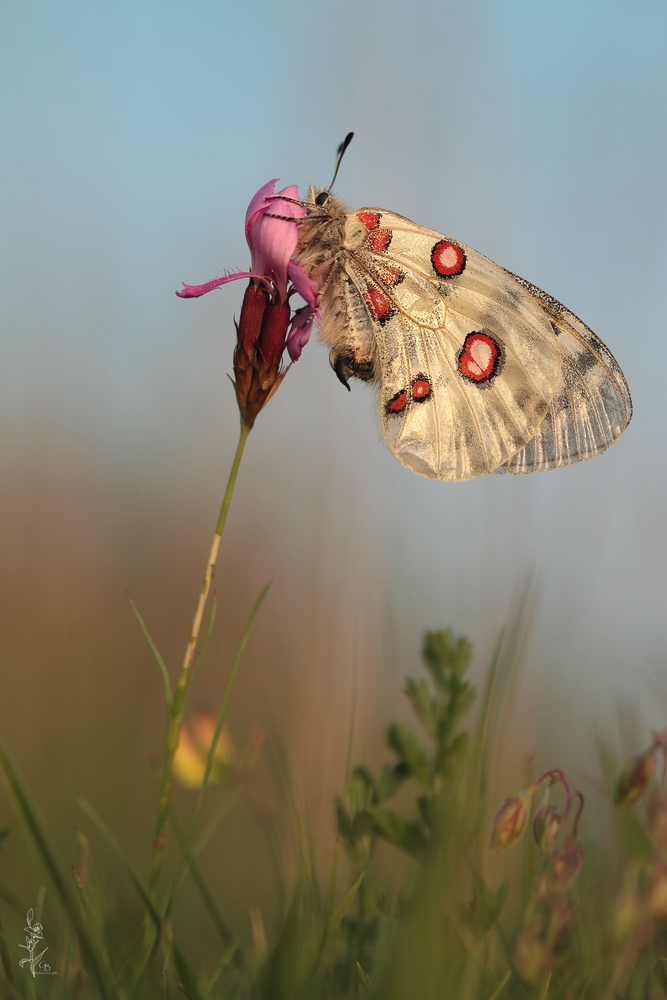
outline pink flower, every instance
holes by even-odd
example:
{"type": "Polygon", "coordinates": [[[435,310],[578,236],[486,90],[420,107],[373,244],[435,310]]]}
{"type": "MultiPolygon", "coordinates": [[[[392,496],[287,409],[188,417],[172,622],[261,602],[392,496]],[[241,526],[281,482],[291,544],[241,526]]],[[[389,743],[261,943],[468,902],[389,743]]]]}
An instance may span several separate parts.
{"type": "Polygon", "coordinates": [[[275,194],[276,179],[263,186],[253,197],[246,213],[245,232],[251,255],[251,271],[232,273],[197,286],[185,285],[176,295],[185,298],[198,297],[231,281],[243,278],[250,279],[239,324],[239,343],[247,353],[257,349],[268,367],[279,361],[286,346],[291,361],[296,361],[309,338],[317,312],[317,291],[314,283],[292,259],[298,243],[298,220],[305,216],[306,208],[299,200],[297,187],[292,185],[275,194]],[[308,304],[290,316],[289,299],[297,292],[308,304]],[[260,288],[266,289],[267,295],[258,295],[260,288]]]}

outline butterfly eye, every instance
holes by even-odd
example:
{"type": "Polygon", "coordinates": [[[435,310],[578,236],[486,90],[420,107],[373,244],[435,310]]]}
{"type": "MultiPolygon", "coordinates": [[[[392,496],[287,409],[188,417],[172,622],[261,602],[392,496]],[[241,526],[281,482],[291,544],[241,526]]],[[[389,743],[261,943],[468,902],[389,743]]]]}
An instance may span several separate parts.
{"type": "Polygon", "coordinates": [[[330,196],[328,191],[322,191],[316,196],[315,201],[315,205],[322,206],[326,203],[330,196]]]}

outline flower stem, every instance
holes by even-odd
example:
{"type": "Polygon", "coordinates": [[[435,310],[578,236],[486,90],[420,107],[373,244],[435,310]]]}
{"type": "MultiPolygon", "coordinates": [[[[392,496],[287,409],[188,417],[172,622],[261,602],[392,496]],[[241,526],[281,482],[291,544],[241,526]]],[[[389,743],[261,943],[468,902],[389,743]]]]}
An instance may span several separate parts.
{"type": "Polygon", "coordinates": [[[220,543],[237,477],[238,471],[250,428],[242,423],[239,440],[229,476],[218,519],[191,631],[181,671],[170,709],[168,713],[165,761],[161,784],[159,807],[149,881],[150,895],[155,898],[163,853],[165,832],[170,806],[174,758],[178,744],[193,661],[204,612],[215,568],[220,543]]]}

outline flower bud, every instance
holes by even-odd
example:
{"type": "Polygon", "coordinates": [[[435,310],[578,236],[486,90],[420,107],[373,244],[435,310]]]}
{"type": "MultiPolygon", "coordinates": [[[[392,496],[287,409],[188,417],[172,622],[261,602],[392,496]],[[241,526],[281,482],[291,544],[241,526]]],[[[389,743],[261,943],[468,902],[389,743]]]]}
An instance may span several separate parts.
{"type": "MultiPolygon", "coordinates": [[[[204,777],[208,755],[214,738],[217,715],[211,709],[199,709],[190,724],[182,726],[177,750],[174,759],[174,775],[181,784],[189,788],[199,788],[204,777]]],[[[234,761],[234,749],[228,729],[223,726],[220,732],[216,746],[210,778],[211,784],[219,781],[232,769],[234,761]]]]}
{"type": "Polygon", "coordinates": [[[628,763],[621,774],[618,780],[615,793],[615,801],[618,806],[626,807],[637,801],[646,790],[655,772],[656,765],[655,752],[651,749],[628,763]]]}
{"type": "Polygon", "coordinates": [[[546,854],[550,853],[561,825],[561,818],[554,806],[547,803],[543,803],[536,812],[533,821],[533,834],[535,841],[542,852],[546,854]]]}
{"type": "Polygon", "coordinates": [[[265,288],[255,281],[251,281],[245,291],[238,327],[238,343],[249,356],[253,353],[261,332],[264,314],[269,300],[269,296],[265,288]]]}
{"type": "Polygon", "coordinates": [[[515,796],[505,799],[497,812],[493,822],[490,848],[499,852],[509,847],[521,836],[528,822],[530,808],[531,796],[525,793],[520,793],[515,796]]]}
{"type": "Polygon", "coordinates": [[[258,346],[264,365],[269,368],[279,362],[285,348],[290,318],[290,307],[286,305],[269,305],[264,316],[258,346]]]}

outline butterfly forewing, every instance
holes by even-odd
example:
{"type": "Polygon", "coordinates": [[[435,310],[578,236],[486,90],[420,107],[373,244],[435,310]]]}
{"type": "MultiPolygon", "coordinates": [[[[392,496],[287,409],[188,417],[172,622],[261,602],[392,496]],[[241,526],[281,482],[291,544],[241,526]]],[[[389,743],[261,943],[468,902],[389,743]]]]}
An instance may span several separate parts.
{"type": "Polygon", "coordinates": [[[606,450],[628,424],[631,412],[629,393],[619,366],[599,339],[557,301],[461,243],[380,208],[364,208],[350,214],[337,199],[329,199],[324,216],[320,207],[312,207],[313,218],[304,229],[297,259],[319,283],[322,309],[321,338],[332,345],[331,360],[340,378],[350,374],[378,384],[381,427],[387,444],[398,459],[421,475],[448,480],[462,480],[493,472],[529,472],[566,465],[606,450]]]}

